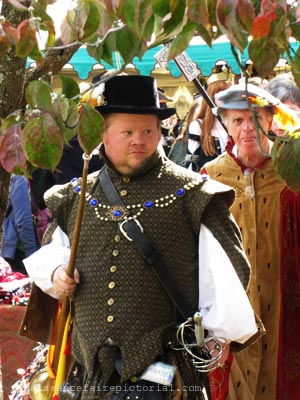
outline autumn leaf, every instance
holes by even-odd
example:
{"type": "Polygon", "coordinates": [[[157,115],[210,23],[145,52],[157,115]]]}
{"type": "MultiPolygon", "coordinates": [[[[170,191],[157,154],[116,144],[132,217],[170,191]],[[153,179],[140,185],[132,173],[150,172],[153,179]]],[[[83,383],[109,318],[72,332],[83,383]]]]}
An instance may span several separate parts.
{"type": "Polygon", "coordinates": [[[9,3],[15,8],[21,11],[25,11],[28,10],[28,5],[26,4],[28,4],[27,0],[8,0],[9,3]],[[21,4],[24,3],[25,3],[25,5],[21,4]]]}
{"type": "Polygon", "coordinates": [[[249,0],[241,0],[237,1],[227,0],[218,0],[216,8],[217,21],[219,26],[221,30],[228,38],[232,44],[242,51],[247,47],[248,43],[248,37],[249,35],[248,28],[250,24],[250,27],[255,16],[255,11],[252,2],[249,0]],[[246,24],[244,21],[245,18],[241,19],[239,13],[240,9],[247,10],[248,14],[248,20],[246,24]]]}
{"type": "Polygon", "coordinates": [[[270,30],[271,23],[276,19],[276,6],[273,2],[267,1],[263,1],[262,6],[261,14],[255,17],[254,21],[253,22],[251,30],[251,34],[253,37],[253,39],[260,39],[268,35],[270,30]]]}
{"type": "Polygon", "coordinates": [[[27,158],[31,164],[39,168],[45,168],[53,171],[62,157],[64,140],[59,128],[53,117],[48,113],[42,113],[40,116],[30,119],[22,130],[22,143],[27,158]]]}
{"type": "Polygon", "coordinates": [[[9,41],[6,34],[2,31],[0,31],[0,58],[4,57],[5,56],[7,52],[10,47],[9,41]]]}
{"type": "Polygon", "coordinates": [[[16,45],[16,53],[18,57],[24,57],[28,56],[33,49],[34,49],[37,44],[36,33],[36,29],[34,25],[28,19],[23,21],[19,24],[19,25],[17,29],[18,33],[18,41],[16,45]]]}
{"type": "Polygon", "coordinates": [[[0,162],[3,168],[10,173],[15,173],[19,171],[25,170],[26,163],[26,159],[22,145],[21,140],[21,128],[19,124],[12,125],[2,133],[0,141],[0,162]]]}
{"type": "Polygon", "coordinates": [[[67,14],[63,20],[60,27],[61,32],[61,36],[60,37],[64,45],[77,41],[77,29],[76,16],[76,12],[73,10],[68,10],[67,14]]]}
{"type": "Polygon", "coordinates": [[[13,43],[17,43],[18,39],[18,33],[17,28],[13,27],[9,21],[7,20],[1,24],[3,30],[6,34],[9,41],[13,43]]]}

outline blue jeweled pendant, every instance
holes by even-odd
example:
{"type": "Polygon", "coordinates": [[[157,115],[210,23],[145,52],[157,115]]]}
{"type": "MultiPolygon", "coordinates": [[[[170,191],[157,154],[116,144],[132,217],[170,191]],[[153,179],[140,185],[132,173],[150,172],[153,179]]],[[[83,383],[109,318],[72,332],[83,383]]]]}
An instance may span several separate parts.
{"type": "Polygon", "coordinates": [[[107,216],[110,220],[117,221],[123,218],[129,214],[129,212],[125,207],[119,206],[114,206],[107,210],[106,213],[107,216]]]}
{"type": "Polygon", "coordinates": [[[177,190],[176,193],[177,197],[181,197],[185,195],[185,190],[182,188],[181,188],[177,190]]]}
{"type": "Polygon", "coordinates": [[[92,207],[96,207],[98,204],[98,200],[94,198],[90,200],[90,204],[92,207]]]}
{"type": "Polygon", "coordinates": [[[147,201],[144,203],[144,207],[148,209],[153,207],[154,203],[153,201],[147,201]]]}

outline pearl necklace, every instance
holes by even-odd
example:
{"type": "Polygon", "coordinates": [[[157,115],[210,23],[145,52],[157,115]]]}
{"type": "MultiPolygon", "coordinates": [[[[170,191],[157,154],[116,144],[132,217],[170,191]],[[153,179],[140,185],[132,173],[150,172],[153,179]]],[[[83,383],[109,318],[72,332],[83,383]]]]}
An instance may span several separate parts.
{"type": "MultiPolygon", "coordinates": [[[[197,182],[189,182],[181,188],[177,189],[174,193],[168,194],[158,199],[151,200],[147,200],[142,203],[134,204],[130,205],[112,206],[105,204],[100,203],[97,199],[87,192],[85,198],[89,205],[94,208],[96,217],[102,221],[119,221],[123,220],[125,221],[134,220],[138,218],[145,210],[149,210],[155,208],[164,208],[169,206],[173,204],[176,200],[185,196],[186,192],[203,182],[199,181],[197,182]]],[[[74,188],[75,193],[79,194],[81,190],[81,186],[77,184],[78,178],[74,178],[72,181],[74,188]]]]}

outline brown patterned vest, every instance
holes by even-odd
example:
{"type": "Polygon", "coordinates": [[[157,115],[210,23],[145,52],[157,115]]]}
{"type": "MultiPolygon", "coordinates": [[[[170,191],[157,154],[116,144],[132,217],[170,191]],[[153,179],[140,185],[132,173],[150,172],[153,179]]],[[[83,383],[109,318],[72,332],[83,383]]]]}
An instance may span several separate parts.
{"type": "MultiPolygon", "coordinates": [[[[104,361],[103,344],[109,337],[122,352],[122,380],[127,379],[139,373],[159,355],[163,353],[162,335],[165,329],[175,324],[176,316],[174,306],[152,270],[135,248],[120,232],[116,218],[105,197],[98,179],[98,172],[88,177],[86,201],[76,264],[80,274],[80,281],[74,297],[73,354],[76,360],[83,364],[91,378],[96,360],[104,375],[109,374],[109,366],[104,361]]],[[[124,203],[143,226],[144,232],[162,256],[177,284],[192,307],[197,309],[198,293],[198,237],[201,218],[216,189],[227,194],[232,202],[233,196],[229,189],[221,184],[209,182],[203,183],[201,176],[178,166],[156,153],[142,170],[130,177],[122,177],[110,167],[109,172],[113,182],[124,203]]],[[[56,220],[72,241],[79,198],[80,181],[51,189],[46,193],[46,202],[56,220]]]]}

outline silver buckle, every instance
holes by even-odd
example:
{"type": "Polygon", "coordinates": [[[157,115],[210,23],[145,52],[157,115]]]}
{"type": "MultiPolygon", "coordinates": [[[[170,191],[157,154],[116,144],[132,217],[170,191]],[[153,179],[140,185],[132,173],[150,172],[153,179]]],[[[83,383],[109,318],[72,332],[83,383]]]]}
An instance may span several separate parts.
{"type": "MultiPolygon", "coordinates": [[[[128,222],[129,221],[125,220],[123,221],[119,224],[119,228],[124,237],[129,241],[133,241],[134,240],[130,238],[126,232],[123,227],[123,224],[128,222]]],[[[143,228],[140,222],[136,219],[132,219],[140,229],[143,234],[143,228]]]]}

